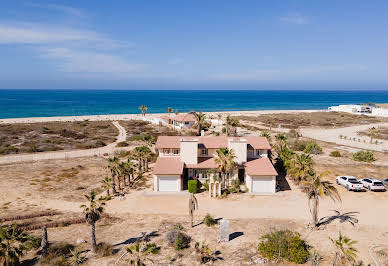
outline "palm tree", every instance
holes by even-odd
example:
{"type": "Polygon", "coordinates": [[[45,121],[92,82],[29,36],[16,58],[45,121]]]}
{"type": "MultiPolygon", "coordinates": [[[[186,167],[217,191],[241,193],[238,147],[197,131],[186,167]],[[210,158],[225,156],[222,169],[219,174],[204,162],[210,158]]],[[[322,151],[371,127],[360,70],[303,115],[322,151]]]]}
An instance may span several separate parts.
{"type": "Polygon", "coordinates": [[[190,193],[189,206],[190,223],[190,226],[193,227],[193,221],[194,211],[198,209],[198,202],[196,198],[193,193],[190,193]]]}
{"type": "Polygon", "coordinates": [[[116,182],[116,177],[118,180],[118,187],[120,191],[120,188],[121,190],[119,174],[120,175],[119,169],[119,165],[120,161],[118,157],[115,156],[111,158],[107,158],[108,164],[107,168],[110,170],[112,178],[112,184],[113,194],[116,194],[116,186],[115,188],[116,182]]]}
{"type": "Polygon", "coordinates": [[[1,265],[7,266],[20,265],[19,259],[23,254],[26,249],[27,251],[26,243],[28,240],[28,235],[21,229],[15,224],[11,225],[4,225],[0,224],[0,261],[1,265]]]}
{"type": "Polygon", "coordinates": [[[151,243],[146,243],[138,241],[134,244],[129,246],[126,250],[130,255],[131,256],[130,261],[130,265],[143,266],[145,266],[145,261],[147,260],[152,262],[152,260],[147,256],[151,254],[155,254],[159,253],[160,249],[160,248],[155,245],[157,244],[151,243]]]}
{"type": "Polygon", "coordinates": [[[218,119],[218,125],[219,125],[222,118],[222,114],[219,114],[217,115],[218,119]]]}
{"type": "Polygon", "coordinates": [[[194,115],[196,119],[195,127],[196,126],[198,130],[198,131],[197,135],[201,135],[202,128],[203,129],[207,128],[211,125],[210,124],[207,120],[206,122],[206,114],[202,113],[201,111],[198,113],[194,111],[191,111],[190,114],[194,115]]]}
{"type": "Polygon", "coordinates": [[[239,125],[239,121],[238,118],[232,117],[229,114],[226,119],[226,130],[227,136],[232,136],[230,135],[236,136],[236,127],[240,126],[239,125]]]}
{"type": "Polygon", "coordinates": [[[134,173],[134,166],[132,162],[129,159],[125,162],[121,162],[119,165],[120,172],[120,176],[123,177],[124,185],[125,186],[130,185],[131,181],[131,177],[134,173]]]}
{"type": "Polygon", "coordinates": [[[110,189],[111,189],[113,185],[112,183],[112,179],[109,177],[105,177],[105,178],[101,180],[101,186],[105,191],[106,189],[107,196],[110,196],[110,189]]]}
{"type": "Polygon", "coordinates": [[[330,197],[333,201],[341,201],[341,198],[336,188],[332,184],[331,182],[322,180],[322,177],[326,175],[329,172],[325,172],[319,175],[314,173],[305,181],[302,182],[302,187],[308,198],[310,211],[312,215],[314,227],[318,227],[319,225],[318,219],[319,199],[322,197],[326,196],[330,197]]]}
{"type": "Polygon", "coordinates": [[[167,111],[170,117],[170,114],[174,112],[173,108],[172,107],[168,107],[167,110],[167,111]]]}
{"type": "Polygon", "coordinates": [[[354,241],[347,237],[343,235],[339,231],[339,235],[338,239],[334,239],[330,238],[331,241],[334,245],[336,249],[335,259],[333,265],[346,265],[350,264],[355,265],[356,263],[357,257],[357,253],[358,251],[352,246],[358,242],[354,241]]]}
{"type": "Polygon", "coordinates": [[[221,182],[224,188],[225,188],[226,184],[225,185],[226,179],[226,174],[231,172],[234,168],[235,166],[235,162],[234,160],[236,157],[234,153],[233,149],[223,148],[221,148],[217,150],[216,151],[215,161],[218,166],[218,171],[221,172],[222,176],[222,180],[221,182]]]}
{"type": "Polygon", "coordinates": [[[155,137],[154,136],[150,134],[147,134],[143,136],[142,140],[150,147],[152,147],[152,145],[155,141],[155,137]]]}
{"type": "Polygon", "coordinates": [[[368,129],[368,133],[370,137],[370,143],[374,142],[373,141],[373,138],[376,138],[379,134],[379,130],[375,127],[370,128],[368,129]]]}
{"type": "Polygon", "coordinates": [[[139,146],[135,148],[133,156],[135,160],[137,160],[139,163],[139,169],[142,174],[144,170],[147,171],[148,171],[148,163],[152,153],[151,149],[147,146],[146,146],[142,145],[144,146],[139,146]]]}
{"type": "Polygon", "coordinates": [[[146,105],[142,105],[137,109],[141,110],[142,116],[145,117],[148,107],[146,105]]]}
{"type": "Polygon", "coordinates": [[[313,163],[312,159],[309,154],[303,153],[300,154],[294,153],[290,160],[285,161],[285,166],[288,171],[289,175],[298,183],[303,180],[306,180],[313,172],[313,163]]]}
{"type": "Polygon", "coordinates": [[[89,195],[85,195],[86,201],[87,199],[87,204],[84,204],[80,206],[83,210],[83,212],[85,215],[85,219],[90,226],[91,224],[91,238],[92,252],[95,252],[97,247],[95,232],[95,226],[96,222],[100,219],[101,215],[104,211],[105,199],[101,197],[97,200],[96,197],[97,193],[93,190],[94,191],[91,191],[89,195]]]}
{"type": "Polygon", "coordinates": [[[268,142],[272,143],[271,142],[271,135],[270,134],[267,130],[263,130],[261,133],[261,137],[263,137],[267,138],[268,142]]]}

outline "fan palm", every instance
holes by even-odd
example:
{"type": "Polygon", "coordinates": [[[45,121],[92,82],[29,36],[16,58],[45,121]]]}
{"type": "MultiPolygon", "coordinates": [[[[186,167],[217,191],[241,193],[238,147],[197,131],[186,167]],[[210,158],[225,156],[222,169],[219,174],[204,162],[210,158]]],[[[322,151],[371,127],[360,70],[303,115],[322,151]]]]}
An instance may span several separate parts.
{"type": "Polygon", "coordinates": [[[198,133],[197,131],[197,135],[201,135],[201,131],[204,129],[208,128],[210,125],[211,124],[207,121],[206,120],[206,114],[202,113],[201,111],[197,113],[198,112],[192,111],[189,113],[192,114],[195,116],[196,120],[196,122],[194,126],[197,127],[198,133]]]}
{"type": "Polygon", "coordinates": [[[170,113],[173,113],[174,111],[172,107],[168,107],[167,110],[167,111],[170,117],[170,113]]]}
{"type": "Polygon", "coordinates": [[[24,251],[27,250],[26,245],[25,245],[28,240],[28,235],[15,224],[13,225],[4,225],[0,224],[0,263],[5,266],[20,265],[19,259],[23,254],[24,251]]]}
{"type": "Polygon", "coordinates": [[[336,188],[332,184],[331,182],[322,180],[323,176],[324,176],[329,172],[325,172],[319,175],[314,173],[306,180],[302,182],[302,187],[308,198],[309,202],[310,213],[312,214],[313,223],[315,227],[319,226],[318,218],[319,200],[322,197],[326,196],[330,197],[334,201],[341,201],[341,198],[336,188]]]}
{"type": "Polygon", "coordinates": [[[141,110],[142,116],[145,116],[148,108],[146,105],[142,105],[137,109],[141,110]]]}
{"type": "Polygon", "coordinates": [[[218,171],[221,172],[222,176],[222,182],[221,182],[224,188],[225,188],[226,184],[225,185],[226,179],[226,174],[231,172],[234,168],[235,166],[235,162],[234,160],[236,157],[234,153],[233,149],[223,148],[219,148],[221,149],[216,150],[215,162],[218,166],[218,171]]]}
{"type": "Polygon", "coordinates": [[[229,114],[226,118],[226,130],[227,136],[231,136],[231,135],[235,136],[236,134],[236,127],[240,126],[239,125],[239,121],[238,118],[232,117],[229,114]]]}
{"type": "Polygon", "coordinates": [[[151,254],[155,254],[159,253],[160,249],[160,248],[155,245],[157,244],[151,243],[146,243],[138,241],[134,244],[129,246],[126,250],[130,255],[130,265],[143,266],[145,266],[145,261],[147,260],[152,262],[152,260],[147,256],[151,254]]]}
{"type": "Polygon", "coordinates": [[[96,222],[100,219],[101,215],[104,211],[105,199],[101,197],[98,200],[96,197],[97,193],[95,191],[91,191],[90,194],[84,196],[86,197],[87,203],[80,206],[83,210],[83,212],[85,215],[85,219],[90,226],[91,224],[91,247],[93,252],[95,252],[97,247],[96,241],[95,230],[95,226],[96,222]]]}
{"type": "Polygon", "coordinates": [[[368,129],[368,133],[370,137],[370,143],[374,142],[373,141],[373,138],[376,138],[378,136],[379,132],[378,128],[374,127],[368,129]]]}
{"type": "Polygon", "coordinates": [[[314,163],[313,163],[312,159],[309,154],[302,153],[300,154],[294,153],[290,160],[285,161],[285,166],[288,170],[289,175],[297,182],[299,183],[300,181],[305,180],[312,174],[313,170],[312,168],[314,163]]]}
{"type": "Polygon", "coordinates": [[[108,196],[110,196],[110,189],[111,189],[113,185],[112,183],[112,179],[109,177],[105,177],[105,178],[101,180],[101,186],[105,191],[106,189],[107,195],[108,196]]]}
{"type": "MultiPolygon", "coordinates": [[[[116,188],[115,186],[116,182],[116,178],[119,179],[119,173],[120,175],[119,169],[119,165],[120,161],[118,157],[115,156],[111,158],[107,158],[108,164],[107,168],[110,170],[112,178],[112,184],[113,194],[117,193],[116,192],[116,188]]],[[[118,180],[118,186],[119,190],[121,189],[120,184],[120,180],[118,180]]]]}
{"type": "Polygon", "coordinates": [[[267,138],[268,141],[271,142],[271,136],[269,132],[265,130],[264,129],[261,133],[261,137],[263,137],[267,138]]]}
{"type": "Polygon", "coordinates": [[[343,235],[339,231],[339,235],[338,239],[334,239],[330,238],[331,241],[334,245],[336,249],[336,253],[335,260],[333,264],[334,265],[346,265],[349,263],[353,265],[355,265],[357,258],[357,253],[358,251],[352,246],[358,242],[354,241],[347,237],[343,235]]]}

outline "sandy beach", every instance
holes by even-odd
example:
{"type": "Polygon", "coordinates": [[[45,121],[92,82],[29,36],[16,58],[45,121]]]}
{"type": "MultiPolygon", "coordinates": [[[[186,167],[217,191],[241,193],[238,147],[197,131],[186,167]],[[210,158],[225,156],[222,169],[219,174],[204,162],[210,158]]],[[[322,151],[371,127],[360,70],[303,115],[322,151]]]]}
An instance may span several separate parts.
{"type": "MultiPolygon", "coordinates": [[[[36,117],[16,118],[12,118],[0,119],[0,124],[25,123],[53,122],[60,121],[83,121],[87,120],[92,121],[110,121],[121,120],[142,119],[142,115],[140,114],[121,114],[99,115],[75,116],[67,116],[45,117],[36,117]]],[[[210,116],[216,116],[220,114],[224,116],[229,114],[232,115],[253,115],[270,114],[293,113],[320,112],[326,110],[259,110],[255,111],[233,111],[211,112],[203,112],[210,116]]],[[[153,118],[158,117],[162,115],[167,115],[167,113],[147,113],[146,116],[148,118],[153,118]]]]}

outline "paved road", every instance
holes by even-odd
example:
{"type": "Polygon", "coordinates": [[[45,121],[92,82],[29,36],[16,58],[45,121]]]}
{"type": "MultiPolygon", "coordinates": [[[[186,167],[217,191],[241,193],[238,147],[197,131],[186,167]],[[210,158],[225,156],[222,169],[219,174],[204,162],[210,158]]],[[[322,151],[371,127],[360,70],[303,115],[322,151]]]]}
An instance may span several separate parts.
{"type": "Polygon", "coordinates": [[[126,140],[126,130],[115,120],[112,125],[116,126],[119,131],[116,141],[103,147],[94,149],[82,150],[60,151],[48,152],[29,154],[12,155],[4,156],[0,156],[0,164],[16,163],[36,161],[40,160],[57,159],[63,159],[83,157],[96,156],[101,156],[106,153],[111,154],[116,150],[116,144],[126,140]]]}

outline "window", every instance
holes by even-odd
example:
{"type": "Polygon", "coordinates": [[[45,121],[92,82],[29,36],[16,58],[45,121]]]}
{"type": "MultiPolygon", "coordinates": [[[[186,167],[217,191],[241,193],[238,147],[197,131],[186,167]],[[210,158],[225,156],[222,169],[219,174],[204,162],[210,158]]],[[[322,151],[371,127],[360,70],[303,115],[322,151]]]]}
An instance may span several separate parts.
{"type": "Polygon", "coordinates": [[[202,149],[201,151],[201,155],[208,155],[208,150],[206,149],[202,149]]]}
{"type": "Polygon", "coordinates": [[[174,149],[173,152],[174,155],[178,155],[179,153],[179,149],[174,149]]]}
{"type": "Polygon", "coordinates": [[[166,154],[170,154],[170,149],[163,149],[163,153],[166,154]]]}
{"type": "Polygon", "coordinates": [[[189,122],[187,121],[185,121],[185,125],[189,125],[189,122]]]}

